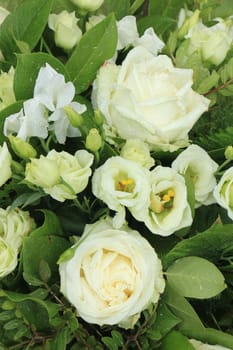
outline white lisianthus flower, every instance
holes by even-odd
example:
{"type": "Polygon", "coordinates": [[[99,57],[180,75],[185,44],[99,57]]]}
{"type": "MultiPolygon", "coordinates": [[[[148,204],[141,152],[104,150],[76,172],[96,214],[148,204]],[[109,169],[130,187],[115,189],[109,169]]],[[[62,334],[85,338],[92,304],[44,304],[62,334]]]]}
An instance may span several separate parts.
{"type": "Polygon", "coordinates": [[[11,115],[5,119],[4,126],[4,135],[7,136],[12,133],[16,133],[16,136],[20,138],[25,141],[29,137],[33,137],[33,136],[45,139],[48,135],[48,123],[47,114],[44,106],[37,100],[32,98],[24,102],[23,107],[19,112],[11,115]]]}
{"type": "Polygon", "coordinates": [[[177,172],[184,175],[187,171],[189,175],[190,175],[194,185],[196,206],[197,208],[201,205],[208,205],[214,203],[215,199],[213,195],[213,191],[216,185],[216,179],[214,175],[219,165],[214,161],[211,158],[206,151],[197,145],[190,145],[187,149],[180,153],[178,157],[173,161],[172,166],[177,172]]]}
{"type": "Polygon", "coordinates": [[[110,209],[118,212],[114,219],[114,225],[119,228],[123,224],[125,217],[125,206],[131,211],[136,210],[140,211],[149,205],[150,181],[150,174],[148,170],[132,160],[125,159],[119,156],[109,158],[102,166],[101,166],[95,170],[92,180],[92,188],[93,194],[107,204],[110,209]]]}
{"type": "Polygon", "coordinates": [[[165,45],[163,41],[159,38],[152,27],[150,27],[145,30],[144,34],[137,39],[135,41],[133,45],[134,47],[138,46],[142,46],[145,48],[154,55],[157,56],[160,51],[162,50],[165,45]]]}
{"type": "Polygon", "coordinates": [[[201,53],[203,60],[208,61],[214,65],[218,65],[222,63],[226,56],[231,46],[233,41],[232,20],[230,19],[225,21],[221,19],[216,19],[220,22],[210,27],[207,27],[200,21],[195,25],[191,27],[186,37],[190,39],[189,54],[197,50],[201,53]]]}
{"type": "Polygon", "coordinates": [[[0,170],[1,168],[0,177],[0,187],[9,179],[10,179],[12,174],[11,167],[11,162],[12,158],[10,153],[8,150],[7,144],[4,141],[3,146],[0,146],[0,170]]]}
{"type": "Polygon", "coordinates": [[[40,101],[52,114],[48,118],[49,122],[54,122],[50,127],[50,129],[55,131],[56,138],[59,143],[64,144],[67,136],[70,137],[75,137],[80,136],[79,130],[71,125],[64,110],[64,106],[71,106],[74,110],[80,114],[86,111],[86,106],[77,102],[72,102],[75,94],[75,88],[72,82],[65,82],[65,79],[63,75],[58,73],[47,63],[46,66],[41,68],[38,75],[35,85],[34,92],[34,97],[40,101]]]}
{"type": "Polygon", "coordinates": [[[156,304],[165,287],[165,283],[162,272],[162,265],[151,245],[137,231],[131,230],[127,225],[119,229],[113,229],[110,218],[91,225],[86,225],[83,235],[78,243],[70,249],[73,256],[67,261],[66,254],[60,258],[60,264],[59,268],[61,280],[61,291],[76,309],[78,315],[87,322],[102,325],[118,325],[124,328],[133,328],[140,315],[141,311],[145,310],[151,303],[156,304]]]}
{"type": "Polygon", "coordinates": [[[151,171],[151,184],[150,203],[148,207],[143,210],[139,211],[134,210],[133,214],[136,219],[144,222],[151,232],[163,236],[167,236],[182,228],[189,227],[192,223],[192,214],[187,198],[187,190],[184,178],[173,169],[168,167],[157,166],[154,170],[151,171]]]}
{"type": "Polygon", "coordinates": [[[14,71],[13,65],[9,70],[8,72],[1,72],[0,77],[0,110],[2,110],[8,106],[16,101],[14,93],[13,85],[14,77],[15,69],[14,71]]]}
{"type": "Polygon", "coordinates": [[[229,350],[231,349],[218,345],[212,345],[200,342],[200,341],[193,339],[189,339],[190,342],[196,350],[229,350]]]}
{"type": "Polygon", "coordinates": [[[139,36],[137,28],[136,20],[136,16],[126,16],[121,19],[122,20],[117,21],[118,41],[117,46],[117,50],[120,50],[134,43],[134,42],[139,36]]]}
{"type": "Polygon", "coordinates": [[[155,164],[155,160],[151,157],[150,152],[149,145],[144,142],[138,139],[128,139],[130,140],[126,140],[126,142],[122,148],[121,151],[120,156],[126,159],[132,160],[139,163],[140,164],[144,167],[148,169],[150,169],[155,164]]]}
{"type": "Polygon", "coordinates": [[[86,187],[88,183],[88,180],[91,174],[91,168],[94,156],[85,150],[80,150],[76,152],[74,156],[64,151],[60,152],[53,150],[50,151],[46,157],[41,155],[39,159],[32,159],[30,163],[27,163],[25,173],[25,180],[30,182],[39,187],[42,187],[45,192],[58,201],[62,202],[68,199],[74,199],[78,193],[82,192],[86,187]]]}
{"type": "Polygon", "coordinates": [[[95,11],[99,8],[100,8],[104,1],[105,0],[71,0],[72,3],[81,9],[88,11],[95,11]]]}
{"type": "Polygon", "coordinates": [[[217,203],[222,207],[227,210],[227,213],[229,217],[233,220],[233,167],[231,167],[225,171],[216,187],[215,186],[214,193],[213,193],[217,203]]]}
{"type": "Polygon", "coordinates": [[[209,100],[194,91],[191,88],[193,82],[192,77],[193,73],[191,69],[180,69],[174,67],[170,58],[164,55],[160,55],[156,57],[143,47],[139,46],[131,50],[120,67],[110,63],[103,65],[100,69],[93,87],[92,101],[95,109],[99,109],[105,117],[105,121],[109,128],[116,130],[118,135],[124,139],[138,138],[150,144],[153,149],[174,150],[188,144],[188,133],[204,111],[208,110],[209,100]]]}
{"type": "Polygon", "coordinates": [[[0,235],[0,279],[6,276],[12,272],[13,272],[17,265],[18,261],[18,251],[11,246],[9,242],[5,241],[0,235]]]}
{"type": "Polygon", "coordinates": [[[49,15],[48,21],[48,25],[50,29],[52,29],[55,33],[55,42],[57,46],[62,48],[66,50],[71,50],[80,40],[82,36],[82,32],[80,28],[79,28],[77,24],[78,20],[75,15],[75,11],[70,13],[69,12],[65,10],[57,14],[53,13],[49,15]]]}

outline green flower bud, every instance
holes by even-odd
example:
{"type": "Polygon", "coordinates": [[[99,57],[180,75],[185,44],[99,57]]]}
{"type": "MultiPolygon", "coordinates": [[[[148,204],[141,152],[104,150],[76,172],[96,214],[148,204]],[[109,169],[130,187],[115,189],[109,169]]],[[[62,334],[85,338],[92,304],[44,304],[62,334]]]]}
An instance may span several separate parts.
{"type": "Polygon", "coordinates": [[[14,160],[11,160],[11,168],[13,173],[20,174],[24,173],[24,167],[18,162],[14,160]]]}
{"type": "Polygon", "coordinates": [[[91,128],[93,129],[90,129],[89,133],[86,138],[86,143],[85,145],[87,149],[93,152],[97,152],[101,147],[102,145],[102,139],[100,135],[98,130],[95,128],[91,128]]]}
{"type": "Polygon", "coordinates": [[[102,113],[98,110],[95,110],[94,112],[94,116],[95,122],[96,122],[98,126],[101,126],[102,125],[104,121],[104,117],[102,113]]]}
{"type": "Polygon", "coordinates": [[[233,160],[233,146],[230,145],[226,147],[224,154],[226,159],[229,160],[233,160]]]}
{"type": "Polygon", "coordinates": [[[19,157],[26,160],[31,158],[35,158],[37,154],[37,152],[34,147],[29,144],[28,142],[24,141],[18,137],[17,136],[9,135],[8,138],[10,142],[12,148],[15,154],[19,157]]]}
{"type": "Polygon", "coordinates": [[[11,310],[15,308],[15,303],[14,303],[10,301],[7,300],[3,302],[2,306],[1,306],[3,310],[11,310]]]}
{"type": "Polygon", "coordinates": [[[192,27],[193,26],[197,23],[199,19],[200,12],[197,8],[194,13],[184,21],[184,22],[180,28],[178,32],[178,38],[180,39],[184,38],[184,37],[189,31],[192,27]]]}
{"type": "Polygon", "coordinates": [[[76,128],[80,128],[83,125],[84,121],[83,117],[78,113],[71,107],[70,106],[66,106],[65,105],[64,110],[68,118],[71,125],[76,128]]]}

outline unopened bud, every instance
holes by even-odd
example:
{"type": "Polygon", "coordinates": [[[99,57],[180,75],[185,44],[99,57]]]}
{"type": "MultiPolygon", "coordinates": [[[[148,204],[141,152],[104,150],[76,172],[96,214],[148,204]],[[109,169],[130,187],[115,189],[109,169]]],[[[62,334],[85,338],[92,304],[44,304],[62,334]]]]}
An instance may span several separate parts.
{"type": "Polygon", "coordinates": [[[24,167],[18,162],[12,159],[11,162],[11,166],[12,172],[16,174],[20,174],[24,173],[24,167]]]}
{"type": "Polygon", "coordinates": [[[91,128],[93,129],[90,129],[89,133],[86,138],[86,144],[85,144],[87,149],[93,152],[96,152],[101,148],[102,144],[102,139],[100,135],[98,130],[95,128],[91,128]]]}
{"type": "Polygon", "coordinates": [[[227,148],[225,150],[224,154],[226,159],[229,160],[233,160],[233,146],[229,145],[231,146],[227,146],[227,148]]]}
{"type": "Polygon", "coordinates": [[[71,107],[70,106],[66,106],[65,105],[64,110],[69,120],[71,125],[76,128],[80,128],[83,125],[84,121],[83,117],[71,107]]]}
{"type": "Polygon", "coordinates": [[[184,22],[180,28],[178,32],[178,37],[179,39],[183,39],[184,37],[194,25],[198,22],[199,18],[200,12],[197,8],[194,13],[184,21],[184,22]]]}
{"type": "Polygon", "coordinates": [[[37,152],[34,147],[27,142],[16,136],[10,135],[9,134],[8,138],[10,142],[12,149],[17,156],[21,158],[26,160],[31,158],[35,158],[37,156],[37,152]]]}
{"type": "Polygon", "coordinates": [[[95,110],[94,113],[94,118],[97,125],[100,126],[102,125],[104,121],[104,117],[102,113],[98,110],[95,110]]]}

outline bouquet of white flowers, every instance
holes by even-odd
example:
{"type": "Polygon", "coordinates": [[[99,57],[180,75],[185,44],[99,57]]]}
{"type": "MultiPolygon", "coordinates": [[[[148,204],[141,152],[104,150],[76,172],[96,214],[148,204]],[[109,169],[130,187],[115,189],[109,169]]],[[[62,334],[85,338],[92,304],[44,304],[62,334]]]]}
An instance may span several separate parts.
{"type": "Polygon", "coordinates": [[[1,0],[0,15],[0,350],[92,350],[134,350],[228,350],[233,348],[233,95],[233,1],[226,0],[1,0]]]}

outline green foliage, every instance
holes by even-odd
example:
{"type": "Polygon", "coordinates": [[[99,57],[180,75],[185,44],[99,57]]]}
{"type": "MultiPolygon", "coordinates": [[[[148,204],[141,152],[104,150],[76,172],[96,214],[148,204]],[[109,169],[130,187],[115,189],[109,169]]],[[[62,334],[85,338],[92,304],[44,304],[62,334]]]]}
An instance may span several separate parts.
{"type": "Polygon", "coordinates": [[[130,1],[128,0],[105,0],[100,10],[100,12],[106,15],[109,15],[110,13],[114,13],[117,20],[121,20],[120,19],[128,14],[130,6],[130,1]]]}
{"type": "Polygon", "coordinates": [[[116,48],[117,40],[117,35],[116,24],[115,20],[114,15],[111,14],[105,19],[84,34],[80,42],[67,62],[66,67],[76,88],[76,92],[80,93],[86,90],[90,85],[93,81],[99,68],[105,61],[113,56],[116,48]]]}
{"type": "Polygon", "coordinates": [[[0,36],[0,46],[5,58],[12,60],[13,58],[13,53],[18,52],[23,52],[20,50],[20,46],[23,43],[27,45],[30,50],[34,48],[39,40],[47,22],[48,16],[51,10],[52,0],[43,0],[39,1],[35,0],[26,0],[21,4],[8,16],[4,22],[1,27],[0,36]]]}

